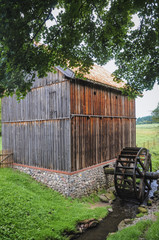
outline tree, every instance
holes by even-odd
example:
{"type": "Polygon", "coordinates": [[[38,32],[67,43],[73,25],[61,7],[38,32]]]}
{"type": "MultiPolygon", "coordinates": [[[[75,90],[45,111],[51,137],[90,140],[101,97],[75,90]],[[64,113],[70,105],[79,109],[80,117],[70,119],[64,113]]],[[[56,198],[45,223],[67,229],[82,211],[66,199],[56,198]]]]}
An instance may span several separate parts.
{"type": "Polygon", "coordinates": [[[79,67],[79,71],[83,72],[88,71],[93,63],[104,65],[111,59],[115,58],[118,69],[115,73],[117,81],[122,78],[127,80],[127,84],[124,91],[134,97],[145,89],[151,89],[157,80],[159,84],[159,64],[158,60],[159,52],[159,5],[158,0],[78,0],[26,0],[22,1],[18,0],[0,0],[0,95],[11,95],[16,91],[17,96],[25,95],[29,90],[37,72],[39,77],[43,76],[49,71],[53,71],[53,66],[70,67],[79,67]],[[138,30],[133,28],[134,24],[131,17],[136,13],[140,22],[138,30]],[[59,14],[55,19],[54,12],[54,8],[59,8],[59,14]],[[46,24],[48,20],[52,20],[53,24],[48,28],[46,24]]]}
{"type": "Polygon", "coordinates": [[[155,108],[152,112],[152,120],[157,123],[159,123],[159,102],[156,108],[156,110],[155,108]]]}
{"type": "Polygon", "coordinates": [[[144,116],[146,117],[141,117],[137,118],[136,122],[137,126],[139,124],[152,124],[152,116],[144,116]]]}

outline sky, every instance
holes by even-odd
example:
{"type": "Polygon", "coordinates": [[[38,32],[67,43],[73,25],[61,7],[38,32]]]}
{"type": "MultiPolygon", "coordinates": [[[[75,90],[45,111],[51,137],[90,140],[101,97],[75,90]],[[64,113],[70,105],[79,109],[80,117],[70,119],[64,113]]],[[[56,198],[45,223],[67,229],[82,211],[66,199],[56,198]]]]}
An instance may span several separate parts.
{"type": "MultiPolygon", "coordinates": [[[[139,117],[147,116],[151,115],[151,113],[157,106],[159,102],[159,85],[155,84],[153,89],[150,91],[144,91],[142,99],[141,97],[138,97],[136,100],[136,115],[137,119],[139,117]]],[[[116,66],[114,63],[113,59],[112,61],[108,62],[104,67],[111,73],[116,70],[117,67],[116,66]]]]}

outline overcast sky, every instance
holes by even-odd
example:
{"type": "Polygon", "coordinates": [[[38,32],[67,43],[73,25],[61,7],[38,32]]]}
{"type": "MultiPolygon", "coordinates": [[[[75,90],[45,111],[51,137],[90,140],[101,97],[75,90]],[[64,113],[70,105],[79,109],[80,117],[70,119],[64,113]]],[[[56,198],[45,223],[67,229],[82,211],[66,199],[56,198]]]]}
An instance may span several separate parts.
{"type": "MultiPolygon", "coordinates": [[[[159,85],[155,84],[153,90],[149,91],[144,91],[144,94],[142,98],[140,98],[140,97],[136,99],[136,116],[137,118],[140,117],[151,115],[151,112],[156,108],[159,101],[159,85]]],[[[116,67],[113,60],[104,66],[108,71],[112,73],[116,68],[116,67]]]]}

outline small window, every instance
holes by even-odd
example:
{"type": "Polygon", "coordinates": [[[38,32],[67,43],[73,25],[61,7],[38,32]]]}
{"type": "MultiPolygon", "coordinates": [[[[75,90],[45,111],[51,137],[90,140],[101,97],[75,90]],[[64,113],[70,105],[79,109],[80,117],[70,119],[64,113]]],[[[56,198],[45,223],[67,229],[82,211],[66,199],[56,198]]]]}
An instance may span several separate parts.
{"type": "Polygon", "coordinates": [[[96,91],[94,91],[94,95],[96,95],[96,91]]]}

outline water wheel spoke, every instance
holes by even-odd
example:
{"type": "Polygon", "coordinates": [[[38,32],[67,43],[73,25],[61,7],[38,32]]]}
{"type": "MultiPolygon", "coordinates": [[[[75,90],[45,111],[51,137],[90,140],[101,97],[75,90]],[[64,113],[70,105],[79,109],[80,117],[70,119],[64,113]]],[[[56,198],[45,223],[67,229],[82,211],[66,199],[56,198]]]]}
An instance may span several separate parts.
{"type": "Polygon", "coordinates": [[[143,170],[146,170],[144,164],[142,163],[140,158],[137,158],[137,161],[141,166],[143,170]]]}
{"type": "Polygon", "coordinates": [[[145,194],[145,186],[144,179],[141,179],[139,187],[139,196],[138,197],[141,202],[144,200],[145,194]]]}
{"type": "Polygon", "coordinates": [[[136,169],[136,170],[140,176],[141,177],[143,177],[143,173],[141,171],[137,166],[136,169]]]}
{"type": "Polygon", "coordinates": [[[151,186],[148,182],[147,179],[144,179],[144,181],[149,190],[151,190],[151,186]]]}

